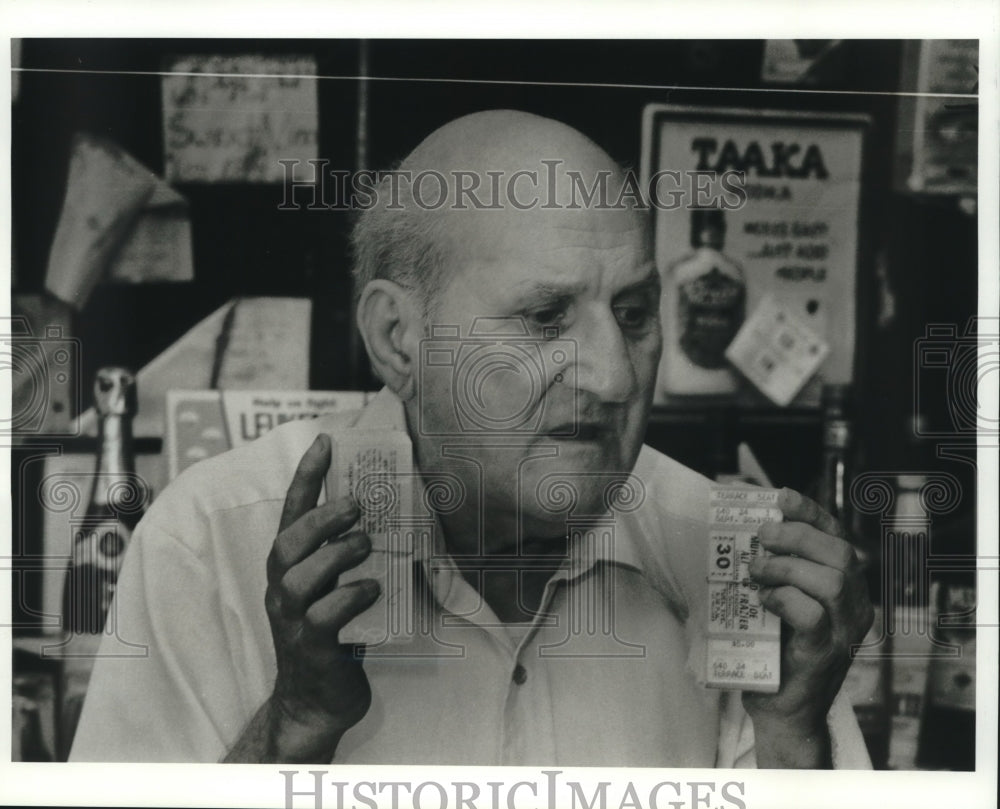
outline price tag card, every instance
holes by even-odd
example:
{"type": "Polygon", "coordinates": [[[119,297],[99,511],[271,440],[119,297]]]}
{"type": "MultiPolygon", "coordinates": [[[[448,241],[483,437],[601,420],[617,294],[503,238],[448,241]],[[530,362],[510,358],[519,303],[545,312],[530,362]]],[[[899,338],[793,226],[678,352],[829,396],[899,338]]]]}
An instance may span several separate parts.
{"type": "Polygon", "coordinates": [[[750,581],[748,567],[752,559],[763,553],[758,536],[759,526],[767,522],[780,522],[783,516],[777,506],[778,490],[736,487],[712,489],[709,508],[708,598],[706,659],[705,676],[708,687],[774,693],[780,686],[780,619],[765,610],[760,601],[757,585],[750,581]]]}
{"type": "Polygon", "coordinates": [[[787,406],[821,365],[829,353],[829,344],[786,306],[779,302],[772,294],[763,299],[752,315],[743,325],[725,352],[727,359],[737,368],[767,397],[780,406],[787,406]]]}

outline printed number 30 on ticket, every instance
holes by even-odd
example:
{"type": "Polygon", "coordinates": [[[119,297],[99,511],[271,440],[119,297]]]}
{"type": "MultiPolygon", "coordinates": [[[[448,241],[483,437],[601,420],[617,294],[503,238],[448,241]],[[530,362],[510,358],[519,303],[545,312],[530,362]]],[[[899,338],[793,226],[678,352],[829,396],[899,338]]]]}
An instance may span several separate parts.
{"type": "Polygon", "coordinates": [[[759,526],[766,522],[780,522],[784,516],[777,506],[778,490],[731,487],[718,487],[712,489],[709,506],[708,609],[706,683],[709,687],[774,693],[780,687],[780,619],[762,608],[756,584],[750,582],[748,566],[753,558],[763,552],[758,537],[759,526]]]}

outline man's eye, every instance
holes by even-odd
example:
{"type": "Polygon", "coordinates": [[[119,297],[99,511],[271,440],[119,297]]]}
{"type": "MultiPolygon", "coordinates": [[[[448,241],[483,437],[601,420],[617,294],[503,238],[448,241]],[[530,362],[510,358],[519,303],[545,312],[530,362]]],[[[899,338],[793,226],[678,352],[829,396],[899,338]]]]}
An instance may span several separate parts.
{"type": "Polygon", "coordinates": [[[648,329],[654,322],[656,315],[654,308],[646,304],[636,305],[628,305],[622,304],[614,307],[614,313],[617,321],[622,328],[632,331],[642,331],[648,329]]]}
{"type": "Polygon", "coordinates": [[[560,326],[567,315],[565,307],[553,307],[555,306],[533,311],[529,313],[528,318],[534,325],[541,327],[560,326]]]}

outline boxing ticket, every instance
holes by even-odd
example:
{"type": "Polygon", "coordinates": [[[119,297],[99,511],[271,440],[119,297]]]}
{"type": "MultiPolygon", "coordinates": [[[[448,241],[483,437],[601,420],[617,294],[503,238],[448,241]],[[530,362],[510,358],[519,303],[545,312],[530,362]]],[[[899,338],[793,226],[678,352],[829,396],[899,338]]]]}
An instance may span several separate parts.
{"type": "Polygon", "coordinates": [[[328,497],[335,499],[350,493],[359,506],[360,516],[357,527],[369,534],[373,550],[364,562],[340,575],[338,585],[368,578],[379,580],[382,590],[376,603],[349,622],[339,633],[341,643],[375,645],[390,641],[404,642],[412,638],[414,623],[414,535],[407,523],[413,508],[412,444],[404,431],[353,431],[331,436],[332,458],[326,482],[328,497]]]}
{"type": "Polygon", "coordinates": [[[708,596],[706,659],[706,683],[709,687],[774,693],[780,686],[780,619],[762,606],[756,584],[750,581],[748,566],[753,558],[763,553],[758,536],[759,526],[767,522],[781,522],[783,515],[777,507],[778,490],[753,488],[713,488],[710,497],[709,513],[708,596]]]}

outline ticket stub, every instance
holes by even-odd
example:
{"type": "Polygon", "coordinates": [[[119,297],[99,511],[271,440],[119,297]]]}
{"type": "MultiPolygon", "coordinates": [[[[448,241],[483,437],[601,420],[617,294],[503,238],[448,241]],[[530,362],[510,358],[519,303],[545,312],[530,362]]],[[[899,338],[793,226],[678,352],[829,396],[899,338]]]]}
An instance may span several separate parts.
{"type": "Polygon", "coordinates": [[[382,588],[378,601],[342,628],[339,635],[341,643],[374,645],[390,641],[405,642],[411,639],[413,630],[414,552],[413,532],[408,528],[407,521],[413,514],[413,493],[412,444],[404,431],[355,431],[331,436],[332,458],[326,482],[328,496],[332,500],[352,493],[361,512],[357,527],[369,534],[373,549],[368,558],[358,566],[341,574],[339,584],[370,578],[378,580],[382,588]]]}
{"type": "Polygon", "coordinates": [[[759,526],[767,522],[780,522],[784,516],[776,506],[779,490],[735,487],[722,487],[711,490],[709,503],[708,597],[706,659],[706,683],[709,687],[774,693],[780,686],[780,619],[763,608],[759,598],[757,585],[750,581],[748,567],[752,559],[764,552],[758,538],[759,526]]]}

